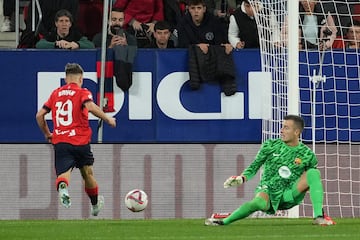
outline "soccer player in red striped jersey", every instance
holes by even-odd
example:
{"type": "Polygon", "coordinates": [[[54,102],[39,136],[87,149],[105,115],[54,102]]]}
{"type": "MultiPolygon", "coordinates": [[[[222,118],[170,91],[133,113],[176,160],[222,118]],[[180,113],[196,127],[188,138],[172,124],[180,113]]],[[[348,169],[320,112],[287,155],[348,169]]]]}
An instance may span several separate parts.
{"type": "Polygon", "coordinates": [[[66,85],[60,87],[54,90],[41,109],[36,113],[36,119],[39,127],[48,141],[53,144],[55,152],[56,187],[58,191],[60,202],[64,207],[69,208],[71,205],[68,189],[71,173],[74,167],[79,168],[84,182],[85,191],[89,197],[92,205],[91,214],[97,216],[104,203],[103,196],[98,195],[98,185],[93,173],[93,167],[94,159],[90,144],[92,132],[88,120],[88,111],[97,117],[101,119],[112,127],[116,127],[116,119],[112,117],[107,116],[93,101],[92,93],[85,88],[82,88],[83,80],[83,69],[78,63],[68,63],[65,67],[65,79],[66,85]],[[53,132],[51,132],[45,119],[45,115],[52,112],[53,132]]]}

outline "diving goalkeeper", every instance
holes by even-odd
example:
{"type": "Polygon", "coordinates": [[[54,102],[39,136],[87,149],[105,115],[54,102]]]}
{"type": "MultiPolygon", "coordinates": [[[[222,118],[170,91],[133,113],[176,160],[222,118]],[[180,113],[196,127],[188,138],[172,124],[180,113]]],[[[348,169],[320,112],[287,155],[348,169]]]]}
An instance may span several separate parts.
{"type": "Polygon", "coordinates": [[[320,175],[320,171],[317,168],[317,159],[313,151],[299,140],[301,134],[304,128],[304,122],[301,117],[294,115],[288,115],[284,117],[282,129],[281,130],[281,138],[264,142],[255,159],[242,173],[240,176],[230,176],[224,183],[224,188],[239,186],[253,177],[263,165],[263,171],[260,182],[255,191],[255,197],[250,201],[245,203],[225,218],[221,219],[213,217],[205,220],[205,225],[227,225],[233,222],[244,218],[256,211],[262,211],[268,214],[273,214],[278,210],[282,210],[289,209],[300,204],[303,200],[306,193],[309,190],[311,202],[312,202],[314,218],[313,224],[320,225],[332,225],[336,223],[323,213],[323,188],[320,175]]]}

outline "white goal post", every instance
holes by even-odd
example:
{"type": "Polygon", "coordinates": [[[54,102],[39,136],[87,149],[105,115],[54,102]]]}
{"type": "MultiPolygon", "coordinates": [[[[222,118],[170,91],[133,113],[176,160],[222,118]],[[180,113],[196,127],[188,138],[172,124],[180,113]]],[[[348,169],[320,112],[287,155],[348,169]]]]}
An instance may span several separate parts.
{"type": "MultiPolygon", "coordinates": [[[[271,114],[268,118],[263,119],[262,130],[262,141],[279,137],[280,130],[283,117],[288,114],[299,114],[304,118],[306,127],[302,136],[303,142],[309,145],[317,155],[325,192],[324,199],[324,209],[331,217],[360,217],[360,74],[360,27],[357,22],[360,18],[360,1],[348,0],[343,1],[335,0],[302,0],[306,3],[316,2],[317,6],[313,14],[305,14],[305,10],[297,0],[250,0],[253,9],[257,11],[255,17],[257,22],[260,44],[262,71],[271,73],[272,91],[271,114]],[[314,27],[314,19],[319,23],[314,27]],[[359,42],[351,45],[350,41],[359,42]],[[311,36],[316,31],[316,37],[311,36]]],[[[308,195],[303,204],[292,212],[279,213],[278,216],[297,217],[312,217],[312,208],[308,195]]]]}

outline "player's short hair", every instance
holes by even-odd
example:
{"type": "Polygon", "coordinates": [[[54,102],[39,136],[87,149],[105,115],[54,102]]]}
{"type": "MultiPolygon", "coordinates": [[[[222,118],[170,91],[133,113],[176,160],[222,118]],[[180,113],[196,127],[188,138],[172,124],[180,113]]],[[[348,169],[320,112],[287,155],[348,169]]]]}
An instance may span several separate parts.
{"type": "Polygon", "coordinates": [[[66,75],[71,74],[83,74],[83,72],[84,72],[82,67],[77,63],[67,63],[65,67],[65,73],[66,75]]]}
{"type": "Polygon", "coordinates": [[[286,115],[284,118],[284,120],[292,120],[295,124],[295,125],[299,130],[300,128],[300,132],[302,132],[305,126],[303,118],[299,117],[301,116],[293,115],[286,115]]]}

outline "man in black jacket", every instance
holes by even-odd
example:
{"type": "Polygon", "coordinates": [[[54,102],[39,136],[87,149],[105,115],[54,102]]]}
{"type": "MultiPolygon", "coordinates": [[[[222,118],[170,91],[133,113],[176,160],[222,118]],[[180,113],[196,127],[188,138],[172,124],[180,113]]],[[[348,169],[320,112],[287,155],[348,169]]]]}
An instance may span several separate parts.
{"type": "Polygon", "coordinates": [[[188,0],[188,9],[189,13],[184,16],[180,21],[177,28],[178,30],[178,47],[183,48],[189,48],[189,64],[190,86],[193,90],[199,89],[202,82],[218,81],[220,83],[222,90],[227,97],[236,93],[235,70],[234,64],[231,53],[233,49],[227,40],[227,36],[226,31],[220,21],[211,14],[207,12],[204,0],[188,0]]]}
{"type": "MultiPolygon", "coordinates": [[[[216,45],[227,44],[227,35],[226,31],[220,21],[211,14],[207,12],[206,7],[204,0],[189,0],[188,5],[188,9],[189,13],[183,16],[178,25],[177,30],[178,28],[179,48],[186,48],[192,44],[207,44],[216,45]]],[[[228,52],[231,52],[232,49],[228,48],[228,52]]],[[[199,47],[203,49],[202,45],[199,47]]]]}

